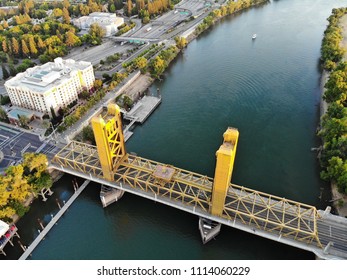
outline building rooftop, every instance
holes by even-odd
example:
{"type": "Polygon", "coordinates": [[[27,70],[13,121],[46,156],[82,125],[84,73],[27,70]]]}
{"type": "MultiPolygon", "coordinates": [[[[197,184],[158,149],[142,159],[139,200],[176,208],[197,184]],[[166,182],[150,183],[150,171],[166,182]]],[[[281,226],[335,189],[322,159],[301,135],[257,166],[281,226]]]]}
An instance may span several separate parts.
{"type": "Polygon", "coordinates": [[[24,89],[28,89],[35,92],[45,92],[51,88],[57,86],[66,80],[68,80],[73,72],[79,70],[84,70],[92,64],[89,62],[81,61],[77,62],[71,59],[64,60],[61,58],[56,58],[53,62],[49,62],[45,64],[40,66],[36,66],[28,69],[25,72],[17,74],[16,76],[9,80],[5,82],[5,86],[16,87],[20,87],[24,89]]]}

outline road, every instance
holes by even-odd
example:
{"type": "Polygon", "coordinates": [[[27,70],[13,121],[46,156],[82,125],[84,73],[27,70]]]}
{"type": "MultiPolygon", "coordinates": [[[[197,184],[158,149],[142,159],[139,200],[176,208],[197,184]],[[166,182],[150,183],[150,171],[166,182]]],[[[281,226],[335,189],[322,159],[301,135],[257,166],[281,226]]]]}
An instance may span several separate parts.
{"type": "Polygon", "coordinates": [[[25,132],[20,129],[0,124],[0,149],[1,153],[0,170],[1,172],[9,166],[17,163],[21,162],[22,158],[22,154],[26,152],[40,152],[53,156],[60,148],[47,141],[40,140],[39,136],[35,134],[29,132],[25,132]]]}

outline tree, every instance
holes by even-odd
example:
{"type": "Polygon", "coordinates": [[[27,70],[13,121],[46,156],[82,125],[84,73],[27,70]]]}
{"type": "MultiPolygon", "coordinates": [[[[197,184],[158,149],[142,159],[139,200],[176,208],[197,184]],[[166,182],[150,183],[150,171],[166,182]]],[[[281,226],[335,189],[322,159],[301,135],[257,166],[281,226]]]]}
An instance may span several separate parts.
{"type": "Polygon", "coordinates": [[[166,65],[165,61],[159,56],[157,56],[153,61],[152,65],[153,71],[153,75],[156,77],[160,76],[165,69],[166,65]]]}
{"type": "Polygon", "coordinates": [[[17,73],[17,71],[14,65],[12,63],[10,64],[9,65],[10,75],[14,77],[17,73]]]}
{"type": "Polygon", "coordinates": [[[31,190],[31,188],[24,176],[23,177],[24,169],[23,165],[19,164],[19,165],[9,167],[6,171],[8,179],[10,191],[11,192],[10,197],[11,198],[18,201],[22,202],[26,199],[29,194],[31,190]]]}
{"type": "Polygon", "coordinates": [[[42,37],[38,37],[37,42],[37,46],[41,51],[45,48],[45,44],[41,38],[42,37]]]}
{"type": "Polygon", "coordinates": [[[67,9],[70,7],[70,3],[69,0],[64,0],[63,3],[63,7],[67,9]]]}
{"type": "Polygon", "coordinates": [[[89,34],[93,37],[101,39],[105,34],[105,30],[97,23],[93,23],[90,27],[89,32],[89,34]]]}
{"type": "Polygon", "coordinates": [[[48,163],[47,156],[43,154],[27,153],[25,153],[23,162],[24,166],[28,167],[29,171],[35,178],[39,178],[43,172],[45,172],[47,168],[48,163]]]}
{"type": "Polygon", "coordinates": [[[82,44],[81,43],[80,39],[71,31],[67,32],[66,35],[65,44],[70,47],[78,45],[82,44]]]}
{"type": "Polygon", "coordinates": [[[3,52],[7,53],[8,51],[8,46],[7,41],[5,38],[2,42],[2,48],[3,52]]]}
{"type": "Polygon", "coordinates": [[[27,117],[23,115],[18,115],[19,125],[24,128],[28,128],[29,119],[27,117]]]}
{"type": "Polygon", "coordinates": [[[0,119],[4,121],[4,120],[7,121],[7,115],[5,110],[1,107],[0,108],[0,119]]]}
{"type": "Polygon", "coordinates": [[[131,16],[132,12],[131,14],[133,8],[133,4],[131,0],[127,0],[127,15],[130,16],[131,16]]]}
{"type": "Polygon", "coordinates": [[[28,47],[24,39],[22,39],[21,42],[22,47],[22,51],[23,55],[28,56],[30,52],[28,47]]]}
{"type": "Polygon", "coordinates": [[[82,131],[82,135],[83,141],[85,141],[89,142],[94,145],[95,145],[95,139],[93,131],[94,130],[90,127],[92,126],[88,126],[84,127],[82,131]]]}
{"type": "Polygon", "coordinates": [[[1,65],[2,69],[2,75],[4,80],[8,79],[10,77],[9,73],[6,68],[4,64],[1,65]]]}
{"type": "Polygon", "coordinates": [[[55,8],[53,11],[53,16],[57,18],[58,18],[63,16],[63,12],[62,9],[58,8],[55,8]]]}
{"type": "Polygon", "coordinates": [[[19,44],[16,38],[14,37],[12,37],[12,48],[13,54],[18,55],[19,55],[19,53],[20,49],[19,44]]]}
{"type": "Polygon", "coordinates": [[[137,68],[141,70],[141,72],[144,72],[148,64],[148,62],[146,58],[142,57],[138,57],[135,61],[135,64],[137,68]]]}
{"type": "Polygon", "coordinates": [[[32,56],[36,56],[38,52],[35,41],[33,36],[30,36],[28,40],[29,42],[29,44],[30,52],[32,56]]]}
{"type": "Polygon", "coordinates": [[[114,4],[112,3],[109,8],[109,10],[112,14],[113,13],[116,11],[116,8],[114,4]]]}
{"type": "Polygon", "coordinates": [[[182,37],[175,37],[175,40],[177,48],[182,49],[187,45],[187,41],[186,38],[182,37]]]}
{"type": "Polygon", "coordinates": [[[71,19],[69,13],[68,9],[64,7],[62,12],[63,22],[66,24],[70,24],[71,19]]]}
{"type": "Polygon", "coordinates": [[[103,84],[102,80],[98,79],[95,80],[93,86],[95,90],[96,88],[96,90],[102,87],[103,85],[103,84]]]}

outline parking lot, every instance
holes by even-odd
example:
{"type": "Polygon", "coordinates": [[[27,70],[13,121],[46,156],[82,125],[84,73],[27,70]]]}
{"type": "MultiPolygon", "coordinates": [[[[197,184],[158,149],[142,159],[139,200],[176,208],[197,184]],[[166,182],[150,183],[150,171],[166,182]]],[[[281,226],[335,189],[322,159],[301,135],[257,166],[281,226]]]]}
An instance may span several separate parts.
{"type": "Polygon", "coordinates": [[[22,131],[22,130],[14,128],[1,124],[0,127],[0,170],[2,171],[10,165],[20,162],[22,159],[22,155],[26,152],[35,152],[40,151],[50,156],[54,154],[55,150],[59,150],[55,146],[49,143],[40,140],[38,136],[34,134],[22,131]]]}

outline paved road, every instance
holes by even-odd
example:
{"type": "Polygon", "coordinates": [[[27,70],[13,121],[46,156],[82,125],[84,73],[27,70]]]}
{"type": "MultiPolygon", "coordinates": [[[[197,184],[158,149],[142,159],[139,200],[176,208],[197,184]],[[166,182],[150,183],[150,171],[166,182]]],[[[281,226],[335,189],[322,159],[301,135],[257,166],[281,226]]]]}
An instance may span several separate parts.
{"type": "Polygon", "coordinates": [[[0,124],[0,150],[2,153],[2,159],[0,162],[0,172],[10,165],[18,163],[22,160],[22,154],[26,152],[38,152],[40,151],[48,155],[52,155],[60,149],[54,146],[54,144],[47,141],[41,141],[38,135],[23,131],[14,127],[13,128],[0,124]]]}

